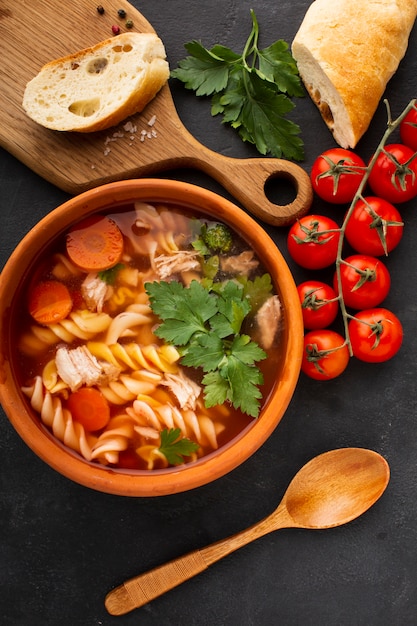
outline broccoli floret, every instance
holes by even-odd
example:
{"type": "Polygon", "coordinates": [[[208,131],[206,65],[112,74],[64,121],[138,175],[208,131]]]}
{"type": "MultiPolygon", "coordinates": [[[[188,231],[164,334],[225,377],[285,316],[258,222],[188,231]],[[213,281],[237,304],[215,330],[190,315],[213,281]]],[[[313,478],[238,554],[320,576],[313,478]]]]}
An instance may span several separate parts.
{"type": "Polygon", "coordinates": [[[233,240],[231,232],[227,226],[221,223],[214,224],[202,230],[202,238],[207,247],[211,250],[217,252],[225,253],[229,252],[232,246],[233,240]]]}

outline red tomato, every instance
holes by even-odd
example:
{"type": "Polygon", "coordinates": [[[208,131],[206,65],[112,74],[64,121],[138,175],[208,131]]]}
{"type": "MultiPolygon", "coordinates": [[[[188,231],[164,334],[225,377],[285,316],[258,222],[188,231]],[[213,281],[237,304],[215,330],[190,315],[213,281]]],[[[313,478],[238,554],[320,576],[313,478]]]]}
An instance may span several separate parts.
{"type": "Polygon", "coordinates": [[[358,312],[350,322],[348,328],[352,350],[355,357],[363,361],[373,363],[386,361],[393,357],[399,350],[401,346],[403,338],[403,329],[400,320],[390,311],[384,308],[374,308],[358,312]]]}
{"type": "Polygon", "coordinates": [[[319,215],[305,215],[298,220],[291,227],[288,234],[287,241],[288,250],[293,260],[301,266],[308,269],[321,269],[331,265],[336,261],[338,245],[340,237],[340,230],[338,224],[333,220],[325,216],[319,215]]]}
{"type": "Polygon", "coordinates": [[[397,246],[401,239],[403,234],[403,223],[399,211],[389,202],[383,199],[373,196],[369,196],[356,202],[345,228],[346,241],[358,252],[375,256],[387,255],[390,252],[397,246]]]}
{"type": "Polygon", "coordinates": [[[412,108],[407,114],[400,124],[400,135],[402,143],[406,145],[412,149],[412,150],[417,151],[417,108],[412,108]]]}
{"type": "Polygon", "coordinates": [[[319,197],[328,202],[336,204],[342,204],[351,202],[365,174],[366,165],[362,159],[352,151],[342,148],[333,148],[324,152],[314,161],[310,175],[313,188],[319,197]]]}
{"type": "MultiPolygon", "coordinates": [[[[373,308],[378,305],[385,299],[389,292],[391,284],[391,280],[389,272],[386,266],[379,259],[364,255],[352,255],[341,262],[340,267],[340,274],[343,298],[346,306],[350,308],[357,309],[373,308]]],[[[336,292],[339,293],[337,272],[334,273],[333,286],[336,292]]]]}
{"type": "Polygon", "coordinates": [[[400,144],[391,144],[385,146],[384,150],[378,157],[369,176],[368,182],[374,194],[383,198],[392,203],[400,203],[413,199],[417,194],[417,153],[407,146],[400,144]]]}
{"type": "Polygon", "coordinates": [[[346,369],[350,358],[348,348],[344,337],[334,331],[326,329],[320,330],[313,330],[307,333],[304,338],[304,351],[301,368],[304,373],[310,377],[317,380],[329,380],[338,376],[346,369]]]}
{"type": "Polygon", "coordinates": [[[302,308],[303,321],[305,329],[323,329],[332,324],[336,317],[339,309],[337,295],[331,286],[320,281],[314,280],[307,280],[296,287],[299,295],[302,308]]]}

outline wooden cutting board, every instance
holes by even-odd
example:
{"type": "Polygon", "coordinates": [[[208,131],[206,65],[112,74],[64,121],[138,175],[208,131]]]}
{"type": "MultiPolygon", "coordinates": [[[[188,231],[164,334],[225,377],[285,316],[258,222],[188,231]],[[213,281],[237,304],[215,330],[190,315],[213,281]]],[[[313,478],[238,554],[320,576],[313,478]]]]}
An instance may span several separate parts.
{"type": "Polygon", "coordinates": [[[126,19],[133,19],[133,30],[140,32],[155,32],[150,23],[134,7],[124,0],[106,0],[104,15],[98,13],[96,0],[72,0],[63,4],[60,0],[2,0],[0,7],[0,35],[2,60],[0,64],[0,145],[41,176],[68,193],[77,194],[93,187],[116,180],[154,175],[161,171],[181,167],[191,167],[202,170],[218,181],[250,212],[261,219],[275,225],[287,225],[309,210],[312,200],[312,193],[309,177],[300,166],[286,160],[267,158],[235,159],[218,154],[199,143],[186,129],[177,115],[168,84],[164,87],[144,111],[130,118],[135,131],[126,130],[123,124],[106,131],[87,134],[58,132],[43,128],[26,116],[21,105],[25,86],[46,62],[90,46],[112,36],[112,24],[118,24],[122,32],[126,31],[126,19]],[[268,179],[286,177],[294,186],[296,196],[293,202],[282,206],[271,203],[265,194],[265,184],[268,179]],[[118,9],[126,10],[126,18],[118,18],[118,9]]]}

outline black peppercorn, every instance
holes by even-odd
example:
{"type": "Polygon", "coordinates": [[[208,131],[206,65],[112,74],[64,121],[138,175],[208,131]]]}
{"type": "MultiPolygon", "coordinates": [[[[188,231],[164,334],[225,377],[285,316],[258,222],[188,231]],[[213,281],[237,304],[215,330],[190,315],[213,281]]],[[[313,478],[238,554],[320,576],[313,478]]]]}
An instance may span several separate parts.
{"type": "Polygon", "coordinates": [[[105,11],[104,7],[102,5],[98,5],[97,8],[97,12],[101,15],[103,15],[105,11]]]}
{"type": "Polygon", "coordinates": [[[118,12],[118,16],[123,19],[126,17],[126,11],[122,9],[119,9],[118,12]]]}

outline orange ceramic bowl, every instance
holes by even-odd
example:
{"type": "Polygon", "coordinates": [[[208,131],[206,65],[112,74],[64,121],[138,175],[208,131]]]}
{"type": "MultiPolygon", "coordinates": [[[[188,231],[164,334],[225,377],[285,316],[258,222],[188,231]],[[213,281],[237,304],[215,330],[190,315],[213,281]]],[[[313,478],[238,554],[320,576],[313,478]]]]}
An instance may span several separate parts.
{"type": "Polygon", "coordinates": [[[290,270],[275,244],[261,227],[241,209],[222,197],[200,187],[177,181],[154,179],[141,179],[110,183],[83,193],[69,200],[43,218],[23,239],[12,254],[0,275],[0,401],[11,423],[25,442],[37,455],[58,472],[78,483],[96,490],[118,495],[147,497],[173,494],[196,488],[213,481],[233,470],[251,456],[272,433],[282,418],[291,399],[299,377],[303,338],[302,316],[297,292],[290,270]],[[276,381],[259,417],[227,444],[208,455],[185,465],[159,470],[120,470],[89,462],[61,444],[47,431],[23,394],[17,381],[15,363],[15,347],[12,335],[12,321],[22,284],[40,253],[53,239],[67,230],[70,225],[87,215],[122,204],[128,204],[136,201],[171,203],[191,209],[196,209],[235,228],[252,247],[271,275],[281,300],[285,316],[282,365],[277,374],[276,381]]]}

